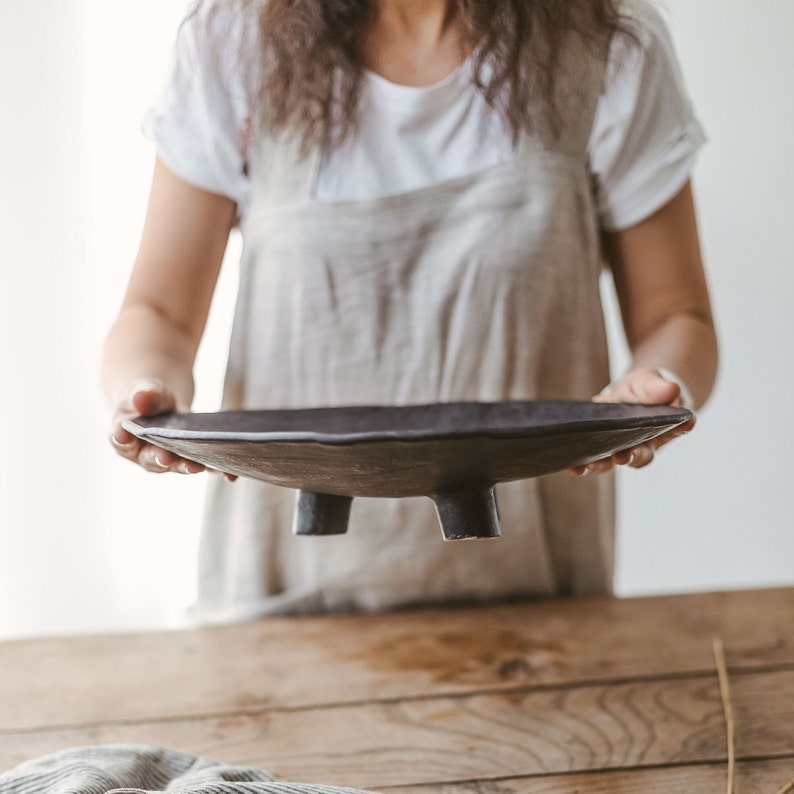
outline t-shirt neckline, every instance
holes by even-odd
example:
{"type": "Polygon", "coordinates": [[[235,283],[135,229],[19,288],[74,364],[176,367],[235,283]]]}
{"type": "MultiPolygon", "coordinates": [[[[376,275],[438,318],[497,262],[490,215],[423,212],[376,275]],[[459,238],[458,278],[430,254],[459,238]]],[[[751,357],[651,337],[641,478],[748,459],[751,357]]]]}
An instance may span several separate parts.
{"type": "Polygon", "coordinates": [[[371,70],[364,70],[365,79],[370,89],[378,100],[385,101],[392,107],[396,105],[406,109],[414,109],[437,103],[445,98],[459,95],[461,87],[470,83],[474,67],[474,54],[472,53],[457,67],[447,75],[436,82],[421,86],[415,86],[393,82],[371,70]]]}

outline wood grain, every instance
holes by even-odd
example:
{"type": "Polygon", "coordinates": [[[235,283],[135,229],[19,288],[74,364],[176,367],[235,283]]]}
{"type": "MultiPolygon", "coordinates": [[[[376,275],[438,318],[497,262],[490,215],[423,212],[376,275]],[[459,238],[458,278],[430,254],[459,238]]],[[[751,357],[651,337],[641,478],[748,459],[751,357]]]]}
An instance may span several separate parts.
{"type": "MultiPolygon", "coordinates": [[[[703,764],[699,765],[620,771],[606,771],[567,775],[505,779],[497,781],[473,781],[427,786],[384,787],[386,794],[669,794],[674,791],[683,794],[721,794],[725,789],[726,771],[724,765],[703,764]]],[[[774,794],[794,772],[794,757],[767,761],[749,762],[737,764],[735,794],[774,794]]]]}
{"type": "Polygon", "coordinates": [[[0,731],[13,732],[39,727],[93,725],[110,722],[186,718],[190,716],[253,713],[276,706],[288,708],[483,692],[505,692],[586,682],[624,681],[713,671],[711,638],[722,637],[731,673],[794,666],[794,588],[625,600],[598,598],[371,615],[266,620],[259,623],[182,632],[20,641],[0,645],[0,731]]]}
{"type": "MultiPolygon", "coordinates": [[[[123,742],[155,744],[231,762],[262,767],[282,779],[370,788],[406,784],[438,784],[458,780],[485,780],[623,768],[628,769],[709,761],[724,762],[726,755],[725,728],[716,675],[555,688],[549,690],[419,699],[215,717],[0,735],[0,768],[8,768],[24,760],[71,746],[123,742]]],[[[794,757],[794,670],[733,675],[732,691],[737,723],[737,759],[794,757]]]]}

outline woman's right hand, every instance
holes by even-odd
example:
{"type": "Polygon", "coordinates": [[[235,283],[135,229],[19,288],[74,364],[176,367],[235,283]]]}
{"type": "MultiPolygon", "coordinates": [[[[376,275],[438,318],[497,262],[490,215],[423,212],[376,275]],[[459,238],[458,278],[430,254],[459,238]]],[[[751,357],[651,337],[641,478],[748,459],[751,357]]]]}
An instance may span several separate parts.
{"type": "Polygon", "coordinates": [[[148,471],[159,473],[170,471],[187,474],[198,473],[205,469],[204,465],[180,457],[176,454],[139,439],[122,427],[122,421],[139,416],[153,416],[174,411],[185,412],[189,408],[180,404],[172,392],[160,380],[150,379],[135,381],[129,388],[125,396],[118,406],[114,415],[110,439],[112,445],[120,455],[138,464],[148,471]]]}
{"type": "Polygon", "coordinates": [[[111,443],[120,454],[152,472],[170,471],[192,473],[203,470],[204,466],[137,439],[120,425],[124,420],[140,415],[151,416],[172,411],[188,412],[193,394],[193,367],[230,231],[236,221],[236,203],[228,197],[205,191],[183,180],[158,159],[155,166],[143,234],[119,315],[109,331],[104,348],[102,371],[105,394],[114,412],[111,443]]]}

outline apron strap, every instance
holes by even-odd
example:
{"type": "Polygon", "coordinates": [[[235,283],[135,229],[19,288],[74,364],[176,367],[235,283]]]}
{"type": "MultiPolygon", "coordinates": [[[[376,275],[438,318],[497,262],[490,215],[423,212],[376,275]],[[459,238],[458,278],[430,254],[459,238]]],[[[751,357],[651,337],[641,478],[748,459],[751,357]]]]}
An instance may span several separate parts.
{"type": "Polygon", "coordinates": [[[520,135],[516,147],[519,155],[525,156],[540,150],[561,152],[584,163],[588,161],[588,147],[599,99],[602,93],[608,61],[608,42],[604,42],[601,46],[585,45],[577,35],[572,33],[559,58],[554,101],[557,114],[556,127],[547,112],[539,112],[536,129],[529,134],[520,135]]]}

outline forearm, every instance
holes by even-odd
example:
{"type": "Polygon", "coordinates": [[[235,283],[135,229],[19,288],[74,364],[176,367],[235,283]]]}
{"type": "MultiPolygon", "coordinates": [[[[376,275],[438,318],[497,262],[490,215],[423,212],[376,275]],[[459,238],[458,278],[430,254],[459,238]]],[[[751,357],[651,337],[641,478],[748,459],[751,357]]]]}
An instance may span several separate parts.
{"type": "Polygon", "coordinates": [[[104,390],[110,405],[115,407],[121,403],[134,382],[146,380],[160,381],[174,396],[178,404],[189,407],[193,397],[194,384],[192,370],[198,342],[184,330],[152,306],[139,304],[124,307],[108,334],[103,354],[102,371],[104,390]]]}
{"type": "Polygon", "coordinates": [[[708,398],[715,382],[718,362],[718,346],[713,322],[707,317],[692,313],[683,312],[672,315],[632,346],[632,368],[666,369],[677,375],[690,392],[695,408],[700,408],[708,398]]]}

